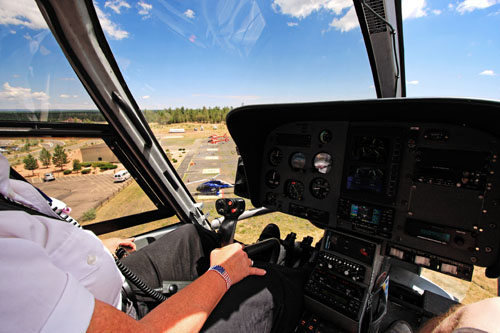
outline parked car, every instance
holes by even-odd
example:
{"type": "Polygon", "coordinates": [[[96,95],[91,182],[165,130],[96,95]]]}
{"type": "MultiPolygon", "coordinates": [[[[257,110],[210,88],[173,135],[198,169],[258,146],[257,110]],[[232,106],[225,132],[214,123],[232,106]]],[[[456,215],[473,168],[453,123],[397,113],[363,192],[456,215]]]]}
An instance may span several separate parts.
{"type": "Polygon", "coordinates": [[[43,179],[44,182],[53,181],[55,180],[55,177],[52,172],[47,172],[49,173],[45,173],[43,179]]]}
{"type": "Polygon", "coordinates": [[[130,178],[130,173],[126,170],[122,170],[114,174],[114,182],[122,182],[130,178]]]}

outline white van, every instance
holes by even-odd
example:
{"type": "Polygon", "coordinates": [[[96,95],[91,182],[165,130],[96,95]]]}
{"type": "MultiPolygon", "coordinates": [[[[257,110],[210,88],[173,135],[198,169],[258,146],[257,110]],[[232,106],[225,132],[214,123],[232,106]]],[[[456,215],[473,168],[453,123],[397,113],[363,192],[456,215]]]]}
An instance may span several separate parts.
{"type": "Polygon", "coordinates": [[[114,174],[114,182],[121,182],[127,180],[129,177],[130,179],[130,173],[126,170],[121,170],[114,174]]]}

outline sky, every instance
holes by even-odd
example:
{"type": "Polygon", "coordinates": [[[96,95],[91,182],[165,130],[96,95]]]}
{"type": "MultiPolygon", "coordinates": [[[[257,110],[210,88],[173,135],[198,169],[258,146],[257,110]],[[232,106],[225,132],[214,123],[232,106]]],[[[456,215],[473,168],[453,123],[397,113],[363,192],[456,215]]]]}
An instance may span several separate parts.
{"type": "MultiPolygon", "coordinates": [[[[127,83],[141,109],[160,109],[172,107],[236,106],[252,104],[326,101],[376,98],[374,86],[365,47],[351,0],[175,0],[95,0],[94,5],[102,27],[127,83]]],[[[411,97],[429,96],[486,98],[500,100],[500,0],[403,0],[403,8],[407,95],[411,97]]],[[[33,1],[29,0],[0,0],[0,109],[95,109],[94,105],[66,60],[33,1]]]]}

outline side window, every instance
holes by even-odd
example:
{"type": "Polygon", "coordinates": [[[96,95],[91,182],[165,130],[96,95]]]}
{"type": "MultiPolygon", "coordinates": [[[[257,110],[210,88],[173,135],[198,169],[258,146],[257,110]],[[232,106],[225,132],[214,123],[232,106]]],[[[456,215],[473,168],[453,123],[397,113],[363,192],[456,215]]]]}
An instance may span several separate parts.
{"type": "MultiPolygon", "coordinates": [[[[27,180],[50,197],[60,200],[71,209],[69,215],[76,219],[83,226],[99,222],[148,211],[155,210],[155,206],[108,147],[102,140],[93,138],[27,138],[1,138],[2,153],[9,161],[11,166],[27,180]]],[[[114,232],[112,236],[128,237],[178,222],[178,218],[174,216],[168,219],[152,222],[142,225],[114,232]]]]}

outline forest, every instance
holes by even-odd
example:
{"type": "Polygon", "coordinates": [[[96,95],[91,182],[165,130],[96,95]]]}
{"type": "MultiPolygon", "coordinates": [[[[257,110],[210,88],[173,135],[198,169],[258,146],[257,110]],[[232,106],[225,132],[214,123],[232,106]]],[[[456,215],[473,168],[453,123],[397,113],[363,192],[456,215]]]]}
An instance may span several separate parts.
{"type": "MultiPolygon", "coordinates": [[[[0,110],[0,120],[22,122],[63,122],[86,123],[100,123],[105,122],[103,115],[97,110],[51,110],[47,111],[11,110],[0,110]]],[[[206,107],[193,109],[181,107],[179,108],[171,108],[159,110],[143,110],[143,115],[149,123],[155,122],[162,125],[187,122],[214,123],[218,123],[224,121],[227,114],[233,108],[229,107],[206,107]]]]}

